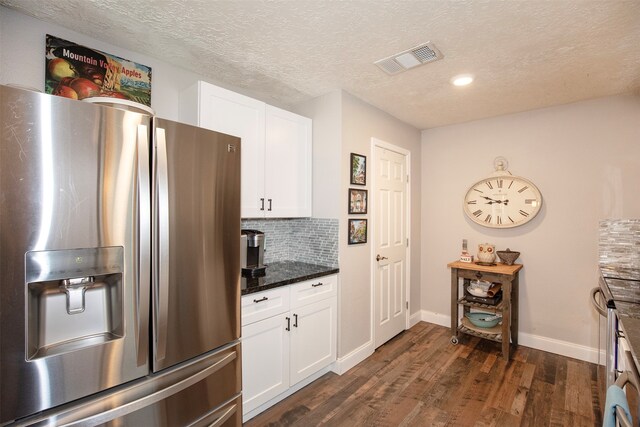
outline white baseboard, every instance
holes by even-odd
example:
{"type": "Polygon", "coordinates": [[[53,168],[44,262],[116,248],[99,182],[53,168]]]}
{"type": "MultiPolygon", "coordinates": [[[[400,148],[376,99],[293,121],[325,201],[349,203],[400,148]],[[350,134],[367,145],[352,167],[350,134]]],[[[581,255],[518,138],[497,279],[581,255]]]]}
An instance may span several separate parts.
{"type": "Polygon", "coordinates": [[[374,353],[374,344],[372,340],[371,340],[344,356],[337,359],[334,365],[333,372],[341,375],[349,370],[361,362],[374,353]]]}
{"type": "Polygon", "coordinates": [[[432,312],[424,310],[420,311],[421,316],[421,320],[430,323],[436,324],[441,326],[450,327],[451,325],[450,315],[446,315],[441,313],[432,312]]]}
{"type": "MultiPolygon", "coordinates": [[[[519,332],[518,337],[519,344],[528,347],[561,355],[593,363],[598,363],[605,359],[599,349],[578,344],[537,335],[519,332]]],[[[451,319],[449,315],[422,310],[420,318],[423,321],[447,327],[451,325],[451,319]]]]}
{"type": "Polygon", "coordinates": [[[409,320],[409,328],[413,327],[415,325],[422,320],[421,316],[422,314],[420,310],[415,313],[410,315],[409,320]]]}
{"type": "Polygon", "coordinates": [[[519,332],[518,337],[519,344],[525,346],[577,359],[597,364],[601,360],[605,359],[599,358],[600,353],[599,349],[578,344],[551,338],[519,332]]]}

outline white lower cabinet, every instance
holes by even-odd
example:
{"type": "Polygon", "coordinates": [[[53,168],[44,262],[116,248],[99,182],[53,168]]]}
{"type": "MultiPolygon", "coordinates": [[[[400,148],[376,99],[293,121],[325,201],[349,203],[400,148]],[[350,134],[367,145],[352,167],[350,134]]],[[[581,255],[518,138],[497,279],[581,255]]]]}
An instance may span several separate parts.
{"type": "Polygon", "coordinates": [[[337,306],[335,297],[298,308],[293,313],[293,324],[290,345],[290,383],[293,385],[335,361],[336,357],[336,310],[337,306]]]}
{"type": "Polygon", "coordinates": [[[270,318],[242,327],[242,366],[243,388],[243,409],[245,413],[258,407],[288,389],[290,381],[289,368],[289,340],[290,334],[284,329],[285,323],[283,316],[275,316],[270,318]]]}
{"type": "Polygon", "coordinates": [[[250,412],[279,396],[286,397],[286,392],[298,383],[330,365],[336,360],[337,330],[337,275],[332,275],[242,297],[243,301],[242,349],[243,409],[244,418],[250,412]],[[270,304],[270,309],[260,309],[270,304]],[[274,315],[274,307],[280,312],[274,315]]]}

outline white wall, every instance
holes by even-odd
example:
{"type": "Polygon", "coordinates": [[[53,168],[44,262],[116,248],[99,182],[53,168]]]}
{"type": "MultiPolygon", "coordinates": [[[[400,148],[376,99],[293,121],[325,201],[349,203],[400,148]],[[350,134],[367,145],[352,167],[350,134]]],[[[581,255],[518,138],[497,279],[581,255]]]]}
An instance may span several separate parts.
{"type": "MultiPolygon", "coordinates": [[[[45,74],[45,36],[49,34],[95,49],[152,67],[152,107],[159,117],[179,121],[178,100],[180,92],[200,79],[249,96],[257,97],[248,90],[231,86],[220,81],[216,81],[167,63],[161,60],[114,46],[105,41],[92,38],[54,24],[43,22],[0,6],[0,84],[15,84],[43,91],[45,74]]],[[[262,100],[286,109],[286,105],[279,105],[271,100],[262,100]]]]}
{"type": "MultiPolygon", "coordinates": [[[[367,156],[367,173],[370,174],[372,157],[371,146],[371,138],[376,138],[401,147],[411,152],[412,160],[411,195],[412,199],[411,228],[413,236],[420,236],[421,231],[420,210],[421,203],[420,176],[421,147],[419,131],[384,112],[343,91],[343,112],[341,189],[338,200],[341,200],[339,253],[340,265],[340,322],[343,326],[340,332],[338,349],[339,355],[343,356],[372,341],[370,325],[371,277],[371,266],[374,261],[371,252],[371,224],[368,231],[368,243],[361,245],[347,245],[348,191],[350,184],[350,153],[357,153],[367,156]]],[[[411,314],[420,309],[420,238],[411,239],[410,307],[411,314]]],[[[371,191],[370,181],[368,177],[366,189],[371,191]]]]}
{"type": "Polygon", "coordinates": [[[422,266],[422,308],[427,318],[443,319],[450,314],[450,276],[446,264],[459,256],[462,238],[467,238],[474,254],[479,243],[492,242],[501,250],[509,247],[522,253],[518,261],[524,264],[520,284],[520,330],[522,343],[577,350],[576,357],[583,356],[598,345],[597,317],[589,302],[588,290],[597,285],[597,261],[598,220],[606,218],[640,218],[640,97],[629,95],[604,98],[423,131],[422,136],[422,266]],[[471,222],[463,213],[462,200],[470,184],[493,173],[493,159],[498,156],[506,156],[512,173],[529,179],[537,185],[543,195],[543,207],[537,217],[524,226],[501,230],[489,229],[471,222]]]}

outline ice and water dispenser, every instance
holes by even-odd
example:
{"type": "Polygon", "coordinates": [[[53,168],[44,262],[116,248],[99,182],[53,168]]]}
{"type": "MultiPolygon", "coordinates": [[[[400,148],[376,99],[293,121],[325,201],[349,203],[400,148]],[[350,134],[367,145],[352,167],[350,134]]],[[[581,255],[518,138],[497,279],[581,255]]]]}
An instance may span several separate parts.
{"type": "Polygon", "coordinates": [[[102,247],[98,248],[65,250],[31,251],[26,253],[27,311],[27,359],[31,360],[56,354],[60,354],[120,338],[124,335],[123,307],[124,301],[123,289],[124,251],[123,247],[102,247]]]}

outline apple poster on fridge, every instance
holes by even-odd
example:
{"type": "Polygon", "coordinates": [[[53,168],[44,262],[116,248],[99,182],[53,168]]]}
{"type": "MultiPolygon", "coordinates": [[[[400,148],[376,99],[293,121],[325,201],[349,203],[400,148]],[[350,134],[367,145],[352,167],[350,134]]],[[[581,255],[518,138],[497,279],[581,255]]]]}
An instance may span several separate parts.
{"type": "Polygon", "coordinates": [[[74,99],[82,99],[94,97],[104,97],[128,100],[151,107],[151,68],[116,56],[93,49],[47,34],[46,39],[46,55],[45,88],[46,93],[74,99]]]}

